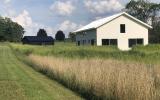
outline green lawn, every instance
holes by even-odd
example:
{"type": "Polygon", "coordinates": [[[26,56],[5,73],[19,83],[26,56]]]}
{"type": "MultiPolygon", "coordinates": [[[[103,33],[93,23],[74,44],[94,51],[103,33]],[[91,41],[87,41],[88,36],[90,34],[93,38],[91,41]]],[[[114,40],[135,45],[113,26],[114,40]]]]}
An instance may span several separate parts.
{"type": "Polygon", "coordinates": [[[32,68],[24,64],[18,60],[17,60],[16,56],[12,53],[11,49],[6,45],[3,45],[1,42],[0,47],[0,100],[81,100],[82,98],[78,96],[74,93],[56,82],[56,81],[48,79],[48,78],[32,69],[32,68]]]}
{"type": "Polygon", "coordinates": [[[67,43],[61,42],[63,43],[56,42],[54,46],[40,46],[24,45],[12,43],[10,43],[10,45],[12,48],[20,53],[25,54],[27,55],[32,53],[33,54],[45,56],[47,55],[52,56],[62,57],[73,58],[95,58],[93,57],[106,59],[108,58],[120,60],[126,60],[142,62],[149,63],[160,63],[160,44],[151,44],[147,46],[137,46],[132,49],[133,50],[127,51],[122,51],[118,50],[118,48],[110,46],[99,46],[101,47],[93,46],[76,46],[75,43],[67,43]]]}

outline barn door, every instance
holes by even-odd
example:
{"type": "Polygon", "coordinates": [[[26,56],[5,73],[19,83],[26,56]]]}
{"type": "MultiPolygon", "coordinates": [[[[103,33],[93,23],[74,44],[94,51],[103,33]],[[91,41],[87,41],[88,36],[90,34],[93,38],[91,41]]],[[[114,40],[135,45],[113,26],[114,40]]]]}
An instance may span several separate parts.
{"type": "Polygon", "coordinates": [[[80,41],[78,41],[78,46],[80,46],[80,41]]]}
{"type": "Polygon", "coordinates": [[[91,40],[91,45],[94,45],[95,43],[94,39],[91,40]]]}

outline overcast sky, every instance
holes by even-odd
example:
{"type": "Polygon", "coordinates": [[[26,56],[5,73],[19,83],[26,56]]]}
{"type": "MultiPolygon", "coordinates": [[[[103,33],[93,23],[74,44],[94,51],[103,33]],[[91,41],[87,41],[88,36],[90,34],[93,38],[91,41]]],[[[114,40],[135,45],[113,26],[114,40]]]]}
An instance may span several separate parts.
{"type": "MultiPolygon", "coordinates": [[[[2,16],[9,17],[14,21],[18,23],[24,27],[26,32],[25,35],[36,35],[37,32],[39,28],[44,28],[46,29],[48,34],[53,36],[53,38],[57,30],[63,30],[67,36],[69,31],[75,31],[75,30],[92,21],[101,18],[106,17],[115,13],[117,13],[121,11],[129,0],[0,0],[0,15],[2,16]]],[[[160,2],[160,0],[152,0],[150,1],[156,2],[160,2]]]]}

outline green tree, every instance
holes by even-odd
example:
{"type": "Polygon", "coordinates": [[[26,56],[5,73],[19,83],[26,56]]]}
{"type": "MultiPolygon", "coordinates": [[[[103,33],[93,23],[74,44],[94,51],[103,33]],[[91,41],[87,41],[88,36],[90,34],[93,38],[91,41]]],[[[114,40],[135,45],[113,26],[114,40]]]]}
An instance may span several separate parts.
{"type": "Polygon", "coordinates": [[[73,43],[74,42],[76,41],[76,34],[71,32],[69,33],[69,37],[73,43]]]}
{"type": "Polygon", "coordinates": [[[1,17],[0,18],[0,41],[5,41],[5,25],[6,27],[5,23],[6,24],[4,19],[1,17]]]}
{"type": "Polygon", "coordinates": [[[63,31],[59,30],[56,34],[55,36],[56,40],[60,41],[64,41],[65,39],[65,33],[64,35],[63,31]]]}
{"type": "Polygon", "coordinates": [[[6,18],[0,17],[0,41],[5,41],[16,42],[20,42],[22,37],[23,37],[24,32],[24,28],[20,25],[14,22],[9,18],[6,18]]]}
{"type": "Polygon", "coordinates": [[[126,12],[139,19],[143,21],[143,22],[147,22],[150,16],[150,7],[151,7],[150,3],[146,0],[131,0],[126,6],[126,12]]]}
{"type": "Polygon", "coordinates": [[[37,34],[38,37],[47,37],[47,33],[45,29],[39,29],[38,33],[37,34]]]}
{"type": "Polygon", "coordinates": [[[151,20],[153,28],[153,29],[149,31],[149,39],[151,43],[160,43],[159,39],[160,37],[160,24],[159,24],[160,22],[159,17],[160,19],[160,14],[159,16],[160,10],[160,4],[156,3],[149,2],[148,0],[131,0],[126,6],[126,12],[127,12],[133,16],[143,21],[144,22],[148,23],[149,20],[151,20]]]}

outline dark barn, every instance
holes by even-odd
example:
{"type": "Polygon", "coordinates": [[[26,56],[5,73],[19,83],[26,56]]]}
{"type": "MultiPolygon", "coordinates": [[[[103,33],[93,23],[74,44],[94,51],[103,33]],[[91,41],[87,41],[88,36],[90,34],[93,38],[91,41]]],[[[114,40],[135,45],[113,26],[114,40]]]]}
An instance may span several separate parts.
{"type": "Polygon", "coordinates": [[[31,36],[24,36],[22,40],[22,43],[25,44],[39,45],[54,45],[54,39],[50,36],[45,37],[31,36]]]}

